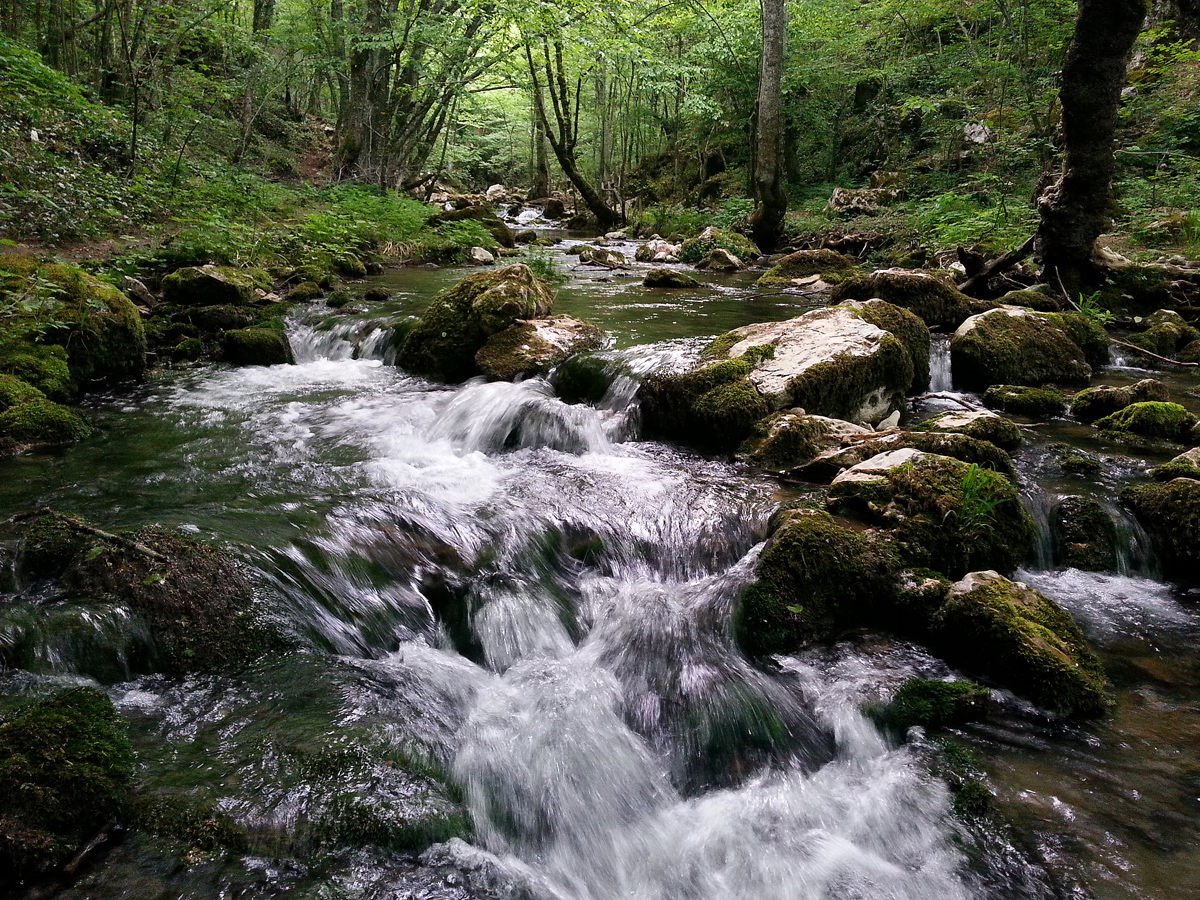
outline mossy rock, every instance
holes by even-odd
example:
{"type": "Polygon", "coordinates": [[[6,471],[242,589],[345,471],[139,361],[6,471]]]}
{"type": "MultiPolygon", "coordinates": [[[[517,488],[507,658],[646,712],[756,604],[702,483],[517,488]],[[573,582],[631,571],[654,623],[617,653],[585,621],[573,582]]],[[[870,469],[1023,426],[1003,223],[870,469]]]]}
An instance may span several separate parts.
{"type": "Polygon", "coordinates": [[[1101,461],[1085,453],[1067,445],[1060,445],[1055,457],[1060,468],[1066,473],[1091,480],[1096,480],[1103,474],[1104,466],[1101,461]]]}
{"type": "Polygon", "coordinates": [[[734,256],[743,261],[755,259],[761,255],[759,248],[747,237],[737,232],[709,227],[696,237],[685,240],[680,246],[679,260],[694,265],[708,255],[713,249],[720,248],[730,251],[734,256]]]}
{"type": "Polygon", "coordinates": [[[303,282],[311,282],[315,283],[324,290],[328,290],[333,287],[334,277],[327,264],[308,263],[295,269],[294,275],[303,282]]]}
{"type": "Polygon", "coordinates": [[[203,340],[196,338],[184,338],[172,347],[169,352],[172,361],[178,363],[196,362],[206,358],[210,355],[210,350],[203,340]]]}
{"type": "Polygon", "coordinates": [[[912,427],[913,431],[921,431],[966,434],[979,440],[988,441],[1007,451],[1013,451],[1021,442],[1022,438],[1020,428],[1010,420],[991,412],[977,411],[951,411],[943,413],[912,427]]]}
{"type": "Polygon", "coordinates": [[[214,335],[226,331],[247,328],[254,325],[255,318],[251,311],[245,308],[231,305],[218,305],[193,308],[186,308],[172,315],[172,322],[190,325],[203,334],[214,335]]]}
{"type": "Polygon", "coordinates": [[[333,290],[326,299],[326,305],[332,309],[339,309],[353,302],[353,297],[348,291],[342,290],[333,290]]]}
{"type": "Polygon", "coordinates": [[[1173,277],[1168,270],[1152,265],[1125,265],[1108,271],[1108,281],[1101,289],[1096,299],[1103,308],[1114,311],[1123,310],[1135,313],[1157,310],[1171,304],[1171,285],[1173,277]]]}
{"type": "Polygon", "coordinates": [[[344,253],[333,258],[330,265],[335,273],[347,278],[364,278],[367,274],[367,267],[359,257],[352,253],[344,253]]]}
{"type": "Polygon", "coordinates": [[[2,340],[0,344],[0,371],[12,375],[37,388],[49,399],[59,401],[68,400],[76,394],[77,387],[72,379],[66,349],[55,345],[36,345],[22,340],[2,340]]]}
{"type": "Polygon", "coordinates": [[[471,275],[435,298],[419,321],[409,328],[399,347],[397,363],[415,373],[450,382],[458,382],[477,374],[476,355],[490,336],[510,327],[519,319],[531,319],[548,316],[553,304],[553,298],[546,286],[523,264],[519,264],[471,275]]]}
{"type": "Polygon", "coordinates": [[[76,688],[8,712],[0,721],[0,867],[12,888],[22,880],[32,880],[68,860],[110,820],[124,812],[133,766],[133,755],[124,725],[106,694],[92,688],[76,688]]]}
{"type": "Polygon", "coordinates": [[[578,252],[580,263],[612,268],[624,267],[627,261],[622,252],[605,247],[583,245],[578,252]]]}
{"type": "Polygon", "coordinates": [[[368,289],[362,294],[362,300],[373,303],[378,302],[385,302],[390,300],[392,296],[392,292],[385,288],[376,286],[368,289]]]}
{"type": "Polygon", "coordinates": [[[750,435],[739,448],[739,455],[752,465],[775,469],[784,469],[802,465],[828,448],[837,446],[845,435],[872,433],[870,429],[840,420],[785,411],[773,414],[755,423],[750,435]]]}
{"type": "Polygon", "coordinates": [[[428,224],[433,227],[445,223],[467,221],[476,221],[489,231],[494,239],[500,246],[511,249],[516,246],[515,236],[509,227],[489,208],[480,206],[475,206],[462,209],[442,212],[435,215],[430,219],[428,224]]]}
{"type": "Polygon", "coordinates": [[[1037,311],[1048,312],[1057,312],[1063,310],[1064,306],[1062,301],[1052,288],[1045,284],[1035,288],[1028,288],[1011,291],[998,299],[997,303],[1002,305],[1023,306],[1037,311]]]}
{"type": "Polygon", "coordinates": [[[787,513],[760,555],[755,570],[755,580],[739,594],[733,626],[739,643],[749,655],[789,652],[811,640],[834,634],[849,623],[858,623],[874,618],[896,592],[896,551],[887,537],[838,525],[826,512],[798,508],[787,513]]]}
{"type": "Polygon", "coordinates": [[[968,680],[945,681],[919,678],[911,678],[903,683],[884,707],[870,711],[871,717],[882,726],[902,734],[915,725],[929,730],[958,726],[985,719],[990,712],[991,696],[989,690],[968,680]]]}
{"type": "Polygon", "coordinates": [[[1146,437],[1180,441],[1197,422],[1197,417],[1180,404],[1151,401],[1131,404],[1118,411],[1095,422],[1096,428],[1120,434],[1127,433],[1146,437]]]}
{"type": "Polygon", "coordinates": [[[1096,718],[1110,710],[1109,685],[1100,664],[1070,615],[1041,593],[1018,582],[1012,582],[993,571],[972,572],[952,587],[947,599],[931,620],[935,646],[951,663],[990,678],[1050,710],[1071,718],[1096,718]]]}
{"type": "Polygon", "coordinates": [[[1168,462],[1152,469],[1150,473],[1153,478],[1158,481],[1169,481],[1178,477],[1200,479],[1200,447],[1195,447],[1177,456],[1168,462]]]}
{"type": "Polygon", "coordinates": [[[38,399],[44,399],[45,395],[39,389],[12,375],[6,374],[0,374],[0,412],[28,401],[38,399]]]}
{"type": "Polygon", "coordinates": [[[1043,419],[1061,415],[1065,412],[1067,404],[1066,397],[1059,391],[1049,388],[1040,388],[1016,385],[991,385],[985,392],[982,399],[986,406],[1016,415],[1032,418],[1043,419]]]}
{"type": "MultiPolygon", "coordinates": [[[[1005,307],[970,317],[957,329],[951,341],[951,365],[955,384],[970,390],[982,390],[993,384],[1011,384],[1039,386],[1049,383],[1086,385],[1091,375],[1091,368],[1084,352],[1066,331],[1050,321],[1053,314],[1035,313],[1018,307],[1005,307]]],[[[1067,325],[1065,316],[1058,316],[1067,325]]]]}
{"type": "Polygon", "coordinates": [[[1009,454],[991,443],[958,433],[920,432],[912,431],[883,434],[873,439],[856,441],[844,448],[825,451],[790,474],[817,483],[829,483],[844,470],[882,453],[912,447],[925,453],[950,457],[969,464],[975,464],[1000,473],[1011,479],[1017,476],[1009,454]]]}
{"type": "MultiPolygon", "coordinates": [[[[182,306],[249,305],[256,300],[256,290],[267,290],[272,286],[269,274],[262,270],[207,265],[180,269],[166,276],[162,283],[163,300],[167,303],[182,306]]],[[[302,267],[298,271],[305,280],[320,283],[323,279],[315,272],[305,272],[302,267]]]]}
{"type": "Polygon", "coordinates": [[[1124,408],[1134,401],[1128,388],[1101,385],[1080,391],[1071,400],[1071,415],[1084,422],[1092,422],[1110,415],[1124,408]]]}
{"type": "Polygon", "coordinates": [[[479,372],[491,379],[509,381],[519,376],[527,377],[546,372],[576,353],[598,349],[604,345],[604,334],[599,327],[565,315],[523,321],[490,336],[477,353],[475,362],[479,372]]]}
{"type": "MultiPolygon", "coordinates": [[[[135,649],[124,664],[134,671],[159,671],[175,674],[193,671],[213,671],[254,658],[264,650],[281,646],[278,636],[257,616],[251,585],[239,567],[216,548],[153,528],[125,535],[108,533],[74,517],[46,511],[18,518],[11,526],[19,538],[17,575],[23,585],[47,582],[38,592],[38,612],[46,628],[54,628],[53,617],[70,615],[73,609],[113,604],[133,612],[121,617],[135,649]]],[[[30,662],[38,653],[39,632],[35,629],[23,642],[14,640],[2,651],[7,664],[30,662]]],[[[97,668],[81,675],[127,677],[101,661],[93,661],[97,668]]]]}
{"type": "Polygon", "coordinates": [[[1104,572],[1117,570],[1117,532],[1115,524],[1105,508],[1097,500],[1079,496],[1068,496],[1059,501],[1051,511],[1051,528],[1054,536],[1056,561],[1063,565],[1086,571],[1104,572]]]}
{"type": "Polygon", "coordinates": [[[1167,576],[1193,583],[1198,582],[1197,574],[1200,570],[1200,479],[1179,477],[1163,484],[1152,484],[1126,487],[1120,495],[1121,503],[1132,511],[1137,520],[1151,537],[1167,576]]]}
{"type": "Polygon", "coordinates": [[[1037,531],[1013,484],[1002,474],[948,457],[929,454],[909,448],[866,460],[836,477],[831,486],[827,501],[831,510],[852,515],[877,528],[886,529],[894,539],[903,565],[932,569],[954,578],[981,566],[1010,573],[1031,553],[1037,531]]]}
{"type": "Polygon", "coordinates": [[[308,302],[318,299],[324,295],[324,290],[315,281],[304,281],[294,287],[288,292],[287,297],[288,302],[308,302]]]}
{"type": "Polygon", "coordinates": [[[266,366],[284,364],[295,364],[295,357],[286,333],[272,328],[255,327],[231,330],[224,333],[222,340],[225,357],[235,366],[252,365],[266,366]]]}
{"type": "Polygon", "coordinates": [[[553,372],[552,381],[557,396],[566,403],[600,403],[615,380],[621,377],[632,377],[628,365],[622,360],[589,353],[579,353],[562,362],[553,372]]]}
{"type": "Polygon", "coordinates": [[[700,282],[686,273],[664,268],[656,268],[647,272],[643,280],[643,285],[648,288],[669,289],[694,289],[700,287],[700,282]]]}
{"type": "Polygon", "coordinates": [[[913,381],[908,391],[918,394],[928,389],[930,382],[930,365],[931,341],[929,328],[921,318],[909,310],[878,299],[863,301],[848,301],[840,305],[855,310],[860,317],[897,337],[905,347],[913,366],[913,381]]]}
{"type": "Polygon", "coordinates": [[[0,413],[0,436],[10,439],[18,444],[65,444],[77,441],[90,434],[90,428],[84,419],[74,410],[44,398],[25,401],[0,413]]]}
{"type": "Polygon", "coordinates": [[[653,373],[643,379],[638,392],[643,419],[644,436],[664,438],[718,451],[731,451],[747,438],[756,422],[771,412],[767,401],[747,379],[754,362],[754,358],[741,357],[708,365],[685,373],[653,373]]]}
{"type": "Polygon", "coordinates": [[[1111,360],[1109,336],[1103,326],[1092,319],[1078,313],[1068,312],[1066,313],[1041,313],[1043,317],[1054,326],[1060,329],[1081,349],[1088,364],[1094,368],[1098,368],[1108,364],[1111,360]]]}
{"type": "Polygon", "coordinates": [[[759,286],[784,286],[789,284],[795,279],[828,273],[846,273],[853,270],[856,261],[852,258],[828,249],[796,251],[785,256],[755,282],[759,286]]]}
{"type": "Polygon", "coordinates": [[[931,327],[956,327],[970,316],[995,305],[976,300],[962,293],[950,282],[930,273],[905,270],[884,270],[850,278],[837,285],[831,293],[830,303],[839,304],[849,300],[865,301],[876,298],[911,311],[931,327]]]}
{"type": "Polygon", "coordinates": [[[1180,362],[1193,363],[1200,363],[1200,340],[1196,340],[1189,343],[1177,353],[1177,358],[1180,362]]]}

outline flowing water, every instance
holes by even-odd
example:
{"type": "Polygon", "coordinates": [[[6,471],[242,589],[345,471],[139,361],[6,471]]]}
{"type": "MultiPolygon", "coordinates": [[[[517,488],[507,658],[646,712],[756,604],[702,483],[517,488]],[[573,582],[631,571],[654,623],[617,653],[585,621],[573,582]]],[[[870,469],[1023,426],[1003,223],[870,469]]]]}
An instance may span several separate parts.
{"type": "MultiPolygon", "coordinates": [[[[1003,816],[993,823],[965,822],[952,814],[949,790],[930,770],[936,747],[919,737],[896,746],[859,711],[911,676],[949,677],[946,667],[916,646],[866,634],[758,669],[739,654],[730,637],[731,602],[750,575],[772,511],[794,494],[758,472],[637,437],[634,395],[638,373],[691,361],[708,336],[750,322],[792,317],[812,305],[801,295],[756,296],[747,276],[711,280],[697,292],[654,292],[612,273],[576,269],[556,308],[599,322],[611,336],[612,388],[597,405],[564,405],[549,382],[432,384],[389,365],[388,321],[414,313],[463,272],[411,270],[385,276],[392,302],[328,314],[319,304],[290,325],[297,366],[161,372],[134,393],[91,399],[96,434],[62,454],[31,454],[0,462],[2,514],[48,505],[118,528],[156,523],[223,544],[258,575],[261,605],[299,641],[302,651],[239,676],[173,679],[139,673],[115,641],[78,641],[79,629],[115,627],[98,613],[57,643],[48,633],[29,673],[8,673],[12,685],[101,677],[145,750],[139,778],[208,799],[252,834],[251,853],[211,855],[182,867],[145,839],[130,840],[66,896],[449,898],[520,897],[536,900],[909,900],[1081,897],[1173,900],[1200,895],[1195,828],[1200,819],[1200,633],[1194,598],[1155,581],[1145,555],[1129,554],[1121,575],[1055,570],[1049,557],[1021,577],[1065,604],[1099,646],[1120,693],[1117,715],[1087,730],[1064,726],[998,691],[998,715],[957,735],[977,752],[1003,816]],[[417,858],[401,852],[355,851],[312,867],[297,836],[341,802],[378,816],[445,815],[460,798],[473,822],[471,844],[452,838],[417,858]],[[457,796],[390,763],[418,757],[450,779],[457,796]],[[342,779],[332,799],[309,777],[316,762],[342,779]]],[[[1045,475],[1048,436],[1022,452],[1021,474],[1045,494],[1079,491],[1045,475]]],[[[6,618],[0,641],[33,627],[6,618]]]]}

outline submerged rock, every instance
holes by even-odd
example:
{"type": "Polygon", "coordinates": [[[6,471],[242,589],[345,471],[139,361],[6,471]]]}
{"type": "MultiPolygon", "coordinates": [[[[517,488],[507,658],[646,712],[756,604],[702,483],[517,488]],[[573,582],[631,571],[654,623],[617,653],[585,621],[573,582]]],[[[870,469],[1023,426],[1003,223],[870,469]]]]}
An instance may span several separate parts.
{"type": "Polygon", "coordinates": [[[951,363],[955,384],[970,389],[982,389],[997,383],[1039,386],[1047,383],[1086,384],[1092,372],[1086,353],[1068,331],[1068,325],[1073,330],[1078,318],[1064,314],[1038,313],[1019,307],[1003,307],[973,316],[960,325],[951,339],[951,363]]]}
{"type": "Polygon", "coordinates": [[[873,713],[872,717],[883,726],[903,735],[913,725],[928,729],[958,726],[987,718],[991,703],[991,694],[986,688],[966,680],[948,681],[918,678],[910,678],[898,689],[886,706],[873,713]]]}
{"type": "Polygon", "coordinates": [[[1049,388],[1039,388],[1026,386],[1001,384],[988,387],[982,398],[986,406],[1016,415],[1040,419],[1048,418],[1064,414],[1067,404],[1066,397],[1059,391],[1049,388]]]}
{"type": "Polygon", "coordinates": [[[897,432],[862,440],[854,439],[844,442],[845,446],[823,451],[791,471],[789,475],[817,483],[829,483],[843,471],[879,454],[910,447],[926,453],[951,457],[970,464],[976,464],[996,471],[1011,479],[1015,477],[1015,470],[1008,454],[990,442],[982,441],[964,434],[928,432],[897,432]]]}
{"type": "Polygon", "coordinates": [[[604,334],[598,327],[566,315],[557,315],[549,318],[533,319],[521,322],[492,335],[476,354],[475,361],[479,372],[491,379],[510,381],[516,377],[545,373],[574,354],[600,348],[604,343],[604,334]]]}
{"type": "Polygon", "coordinates": [[[1105,572],[1117,570],[1117,532],[1115,524],[1105,508],[1097,500],[1079,496],[1068,496],[1059,501],[1051,511],[1051,526],[1055,541],[1057,559],[1061,564],[1085,571],[1105,572]]]}
{"type": "Polygon", "coordinates": [[[982,674],[1049,709],[1069,717],[1092,718],[1105,714],[1111,705],[1104,671],[1072,617],[1046,596],[1022,583],[1010,581],[994,571],[977,571],[967,575],[951,587],[946,600],[930,618],[935,644],[952,663],[982,674]]]}
{"type": "Polygon", "coordinates": [[[739,449],[739,454],[751,464],[768,468],[783,469],[803,465],[825,450],[839,446],[845,436],[875,434],[872,429],[841,420],[790,411],[785,411],[771,415],[755,424],[753,431],[739,449]]]}
{"type": "Polygon", "coordinates": [[[1121,492],[1120,499],[1123,505],[1131,510],[1139,523],[1148,533],[1169,577],[1195,582],[1200,571],[1200,479],[1177,477],[1164,484],[1152,484],[1127,487],[1121,492]]]}
{"type": "Polygon", "coordinates": [[[31,880],[66,862],[109,821],[124,812],[133,768],[133,754],[123,723],[106,694],[96,689],[82,686],[0,714],[0,871],[4,872],[6,885],[14,888],[23,880],[31,880]]]}
{"type": "Polygon", "coordinates": [[[527,266],[521,263],[469,276],[437,297],[415,325],[408,326],[399,347],[397,359],[399,365],[416,373],[452,382],[461,381],[476,374],[476,355],[491,336],[513,325],[518,321],[546,317],[552,309],[553,297],[527,266]]]}
{"type": "Polygon", "coordinates": [[[940,276],[919,270],[889,269],[847,279],[835,287],[831,294],[831,302],[836,304],[849,300],[868,300],[876,298],[911,311],[931,327],[956,327],[972,315],[994,307],[994,303],[976,300],[958,291],[954,285],[940,276]]]}

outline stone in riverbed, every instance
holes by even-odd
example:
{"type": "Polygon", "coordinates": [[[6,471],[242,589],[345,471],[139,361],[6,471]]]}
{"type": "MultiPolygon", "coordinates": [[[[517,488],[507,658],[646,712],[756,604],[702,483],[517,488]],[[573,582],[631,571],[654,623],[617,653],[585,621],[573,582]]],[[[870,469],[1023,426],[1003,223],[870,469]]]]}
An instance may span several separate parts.
{"type": "Polygon", "coordinates": [[[286,333],[272,328],[254,327],[227,331],[223,334],[222,342],[226,358],[235,366],[255,365],[264,366],[283,364],[295,364],[295,358],[286,333]]]}
{"type": "Polygon", "coordinates": [[[831,303],[837,304],[849,300],[868,300],[876,298],[909,310],[919,317],[930,327],[955,328],[972,315],[993,307],[994,303],[976,300],[958,291],[956,287],[943,277],[919,270],[888,269],[848,279],[837,285],[831,293],[831,303]]]}
{"type": "Polygon", "coordinates": [[[963,433],[980,440],[989,441],[1004,450],[1011,451],[1021,443],[1021,431],[1012,421],[989,411],[978,411],[956,410],[940,414],[913,427],[913,430],[949,433],[963,433]]]}
{"type": "Polygon", "coordinates": [[[1200,479],[1200,447],[1195,447],[1177,456],[1168,462],[1152,469],[1150,474],[1158,481],[1168,481],[1178,477],[1200,479]]]}
{"type": "Polygon", "coordinates": [[[744,268],[745,264],[733,253],[723,248],[715,248],[694,265],[696,269],[725,273],[732,273],[744,268]]]}
{"type": "Polygon", "coordinates": [[[398,364],[415,373],[451,382],[458,382],[477,374],[476,355],[491,336],[523,320],[541,318],[550,314],[554,298],[527,266],[521,263],[469,276],[437,297],[415,325],[404,324],[404,335],[399,335],[398,364]]]}
{"type": "Polygon", "coordinates": [[[865,435],[874,433],[871,429],[841,420],[789,411],[774,414],[756,423],[751,434],[739,449],[739,455],[751,464],[767,468],[784,469],[804,464],[823,451],[838,446],[846,435],[865,435]]]}
{"type": "Polygon", "coordinates": [[[1085,571],[1105,572],[1117,570],[1117,533],[1115,524],[1105,508],[1096,500],[1080,496],[1067,496],[1057,503],[1051,512],[1051,526],[1055,540],[1056,558],[1061,564],[1085,571]]]}
{"type": "Polygon", "coordinates": [[[1200,480],[1186,477],[1177,477],[1164,484],[1152,484],[1126,487],[1120,495],[1121,503],[1132,511],[1137,520],[1150,535],[1168,576],[1194,583],[1200,570],[1200,480]]]}
{"type": "Polygon", "coordinates": [[[1002,307],[968,318],[955,332],[951,341],[951,365],[955,384],[968,389],[983,389],[996,383],[1038,386],[1049,383],[1086,385],[1092,373],[1088,354],[1078,341],[1085,342],[1099,365],[1099,344],[1103,341],[1103,353],[1107,355],[1107,337],[1099,338],[1091,332],[1081,316],[1070,314],[1037,313],[1021,307],[1002,307]]]}
{"type": "Polygon", "coordinates": [[[1057,390],[1016,385],[991,385],[983,395],[983,401],[988,407],[1021,416],[1042,419],[1060,415],[1065,411],[1067,404],[1065,396],[1057,390]]]}
{"type": "Polygon", "coordinates": [[[677,262],[680,250],[679,246],[661,239],[652,239],[638,247],[635,253],[635,260],[639,262],[677,262]]]}
{"type": "Polygon", "coordinates": [[[731,450],[748,437],[755,422],[772,411],[800,407],[810,413],[871,426],[904,407],[904,394],[913,381],[913,363],[903,343],[892,334],[875,326],[848,308],[820,309],[788,321],[745,326],[718,337],[704,352],[706,363],[684,373],[656,373],[646,378],[638,390],[646,433],[715,449],[731,450]]]}
{"type": "Polygon", "coordinates": [[[644,287],[663,289],[692,289],[700,287],[700,281],[682,272],[664,268],[656,268],[648,271],[643,280],[644,287]]]}
{"type": "Polygon", "coordinates": [[[475,359],[479,372],[490,379],[509,381],[516,377],[545,373],[574,354],[600,348],[604,343],[604,334],[598,327],[566,315],[558,315],[553,317],[523,321],[491,336],[477,353],[475,359]]]}
{"type": "Polygon", "coordinates": [[[856,260],[832,250],[823,249],[796,251],[783,257],[776,265],[759,278],[756,284],[760,286],[785,286],[791,284],[793,280],[809,276],[830,273],[845,273],[851,271],[855,265],[856,260]]]}
{"type": "Polygon", "coordinates": [[[164,303],[185,306],[244,305],[251,304],[257,299],[256,290],[266,290],[270,288],[270,276],[262,270],[208,265],[180,269],[166,276],[162,284],[164,303]]]}
{"type": "Polygon", "coordinates": [[[1130,434],[1175,441],[1183,441],[1191,428],[1197,423],[1197,417],[1180,404],[1149,401],[1131,404],[1095,422],[1097,428],[1117,434],[1130,434]]]}
{"type": "Polygon", "coordinates": [[[991,443],[962,434],[911,432],[894,432],[865,440],[847,439],[843,447],[823,451],[791,471],[789,475],[816,483],[830,483],[840,472],[879,454],[908,447],[930,454],[946,456],[994,470],[1011,479],[1015,479],[1015,470],[1008,454],[991,443]]]}

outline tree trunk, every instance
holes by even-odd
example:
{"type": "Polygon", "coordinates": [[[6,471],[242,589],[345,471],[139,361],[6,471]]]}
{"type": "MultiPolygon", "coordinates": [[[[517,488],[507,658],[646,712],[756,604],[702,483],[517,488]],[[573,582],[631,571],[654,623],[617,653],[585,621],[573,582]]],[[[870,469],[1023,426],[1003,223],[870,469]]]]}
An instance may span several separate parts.
{"type": "Polygon", "coordinates": [[[534,127],[532,131],[534,172],[527,200],[546,198],[550,192],[550,174],[545,134],[541,122],[536,116],[537,100],[534,105],[534,127]]]}
{"type": "Polygon", "coordinates": [[[554,123],[550,122],[542,93],[542,87],[531,47],[526,43],[525,50],[533,88],[537,118],[564,174],[579,192],[581,198],[596,220],[601,231],[606,231],[619,225],[621,220],[619,214],[605,203],[601,196],[579,170],[576,156],[579,104],[582,85],[576,85],[573,110],[572,105],[572,93],[568,85],[563,57],[563,48],[560,40],[554,41],[554,57],[552,63],[549,42],[543,38],[541,62],[545,73],[545,88],[550,98],[554,115],[554,123]]]}
{"type": "Polygon", "coordinates": [[[258,33],[269,30],[272,26],[276,3],[276,0],[254,0],[253,7],[253,32],[258,33]]]}
{"type": "Polygon", "coordinates": [[[783,233],[783,224],[787,206],[787,198],[782,179],[783,157],[782,149],[783,141],[781,83],[787,43],[787,0],[760,0],[763,38],[763,45],[757,111],[756,143],[754,160],[753,191],[756,206],[749,219],[751,236],[761,249],[768,252],[779,246],[783,233]]]}
{"type": "Polygon", "coordinates": [[[1129,56],[1146,14],[1143,0],[1079,0],[1079,11],[1062,78],[1060,91],[1065,149],[1062,169],[1041,192],[1037,202],[1041,220],[1037,234],[1036,252],[1043,264],[1043,276],[1053,283],[1059,281],[1072,294],[1099,278],[1091,256],[1096,238],[1108,227],[1115,162],[1113,150],[1119,104],[1129,56]]]}

